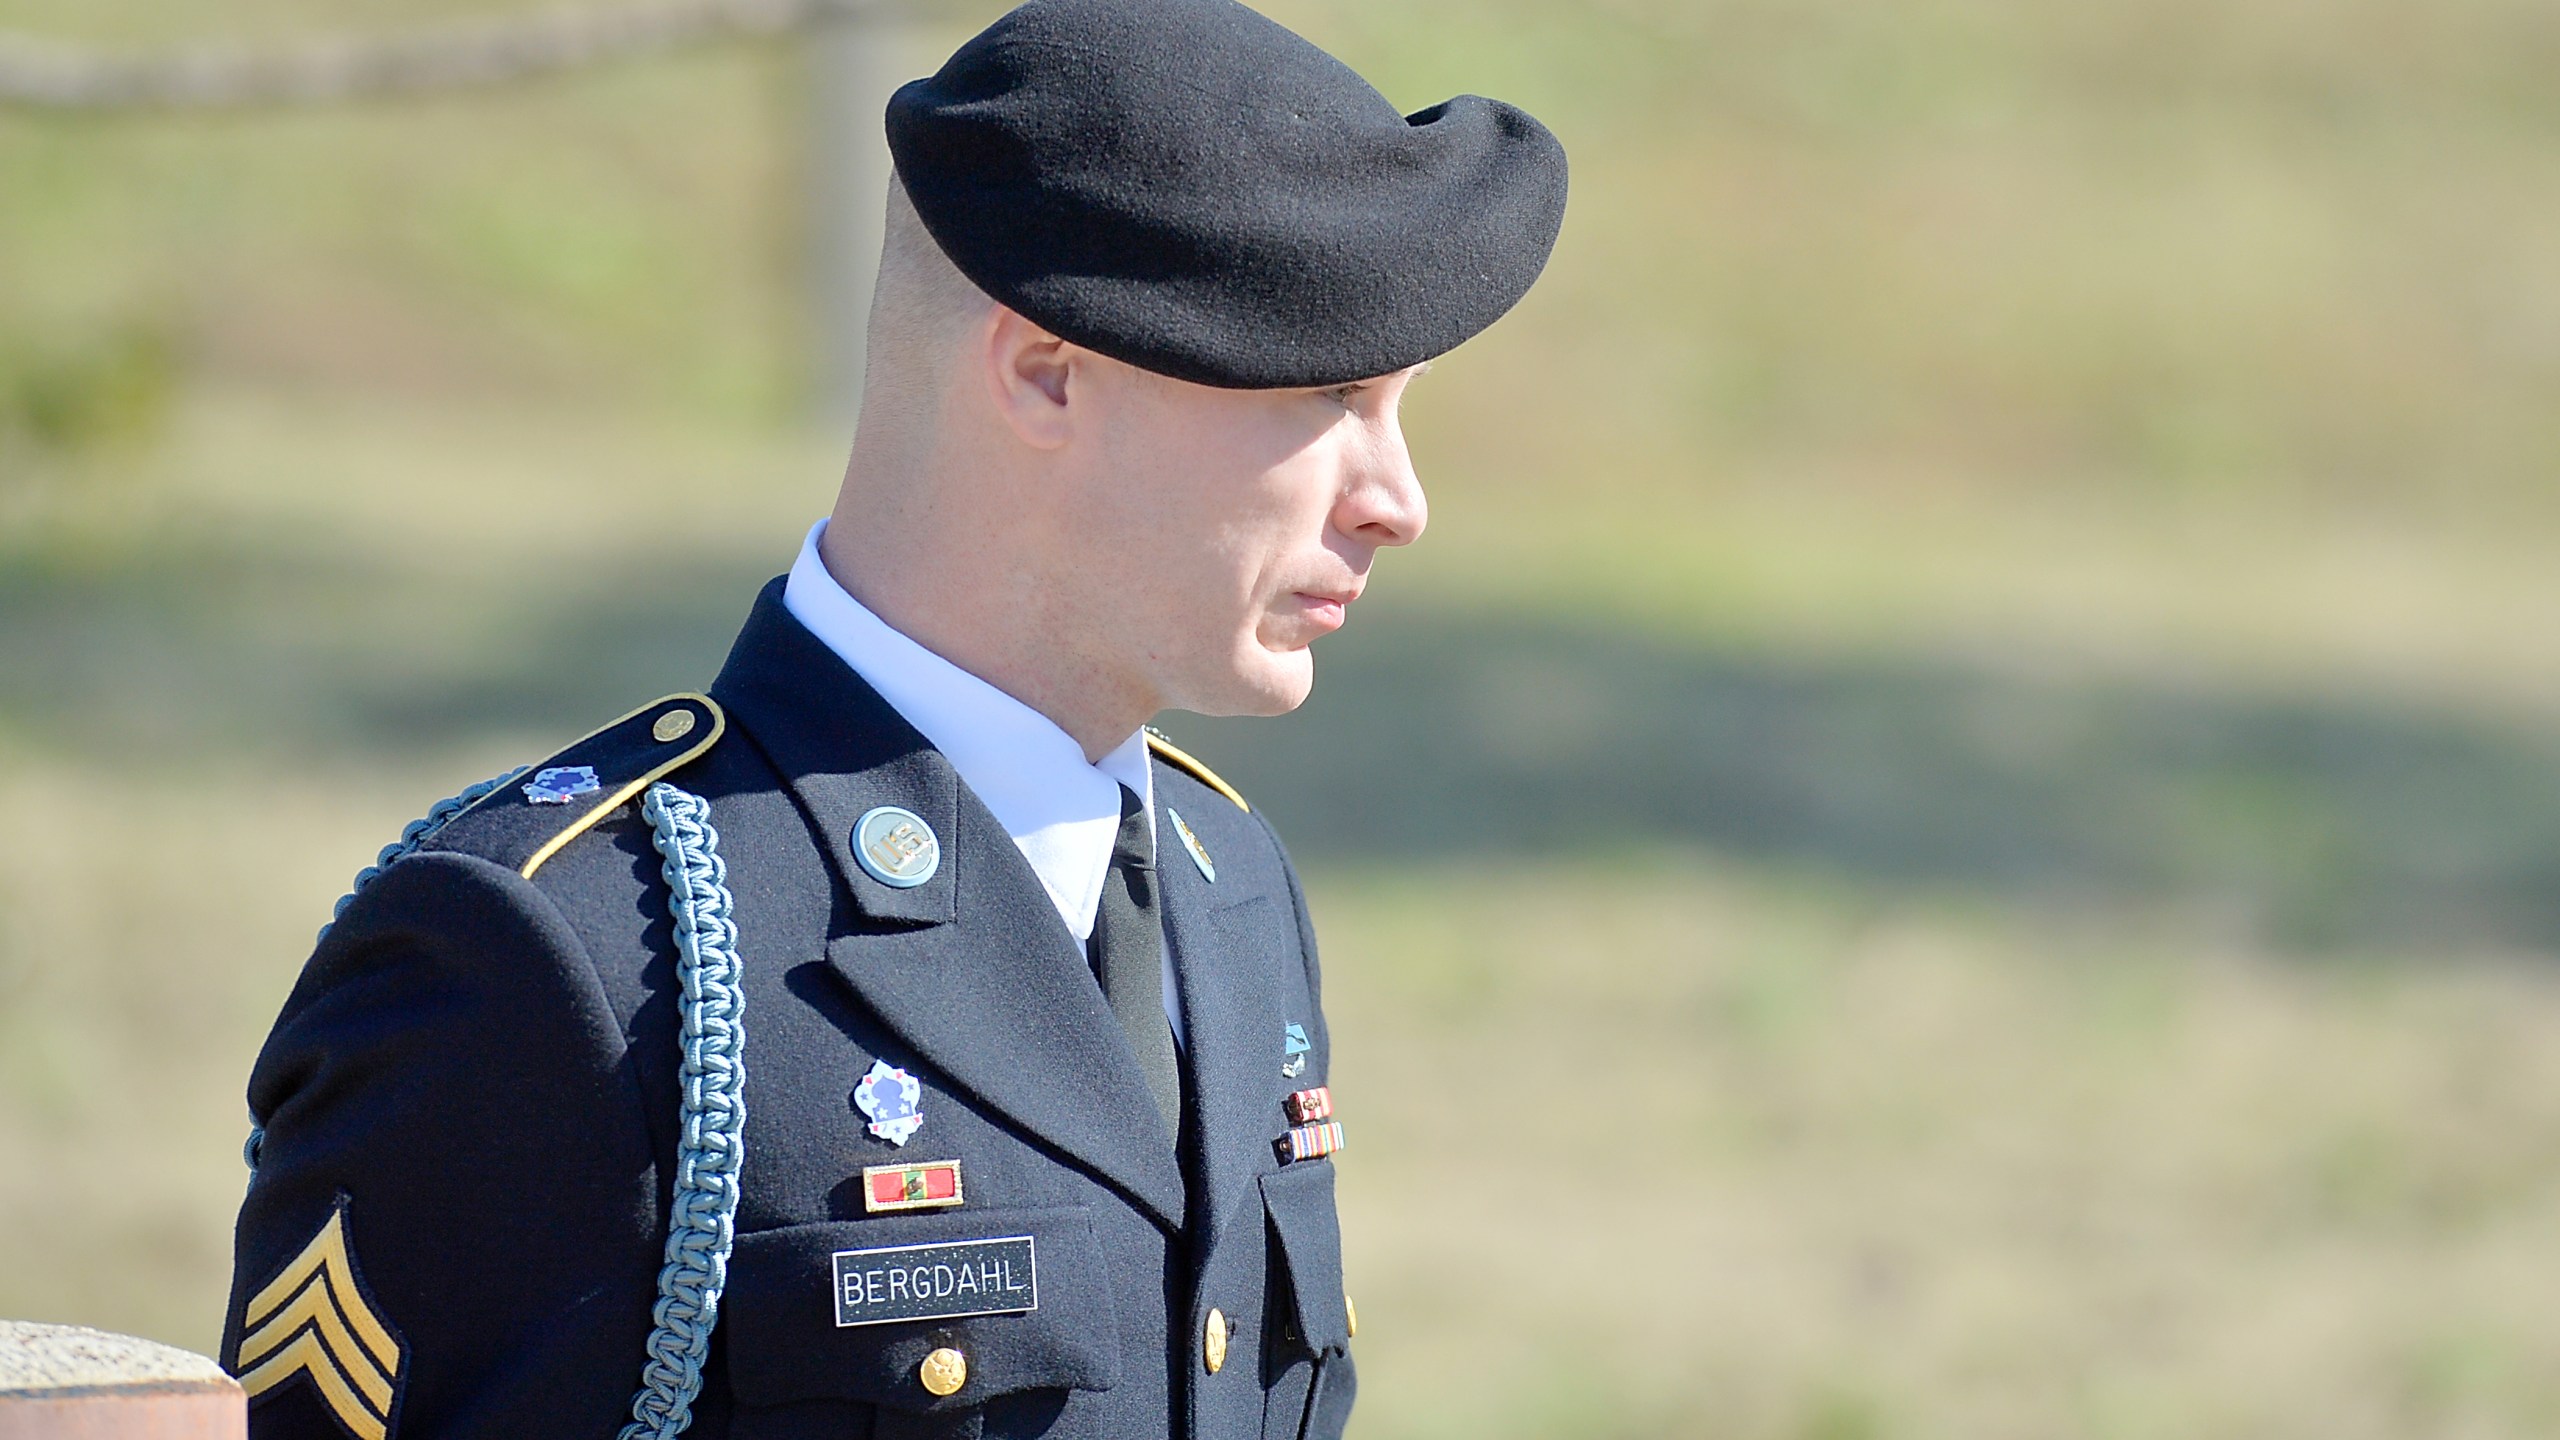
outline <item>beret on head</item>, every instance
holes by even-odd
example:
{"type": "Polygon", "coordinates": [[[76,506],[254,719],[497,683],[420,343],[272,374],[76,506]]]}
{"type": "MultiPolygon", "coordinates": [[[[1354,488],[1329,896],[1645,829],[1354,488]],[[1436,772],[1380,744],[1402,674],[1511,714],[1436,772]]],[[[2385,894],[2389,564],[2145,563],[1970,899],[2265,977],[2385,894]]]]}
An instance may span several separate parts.
{"type": "Polygon", "coordinates": [[[924,225],[955,265],[984,292],[1062,338],[1153,372],[1229,389],[1322,386],[1387,374],[1446,352],[1500,318],[1542,271],[1562,223],[1568,169],[1557,138],[1521,109],[1466,95],[1405,117],[1357,74],[1303,38],[1232,0],[1030,0],[969,41],[934,75],[900,88],[887,108],[887,138],[900,177],[924,225]]]}

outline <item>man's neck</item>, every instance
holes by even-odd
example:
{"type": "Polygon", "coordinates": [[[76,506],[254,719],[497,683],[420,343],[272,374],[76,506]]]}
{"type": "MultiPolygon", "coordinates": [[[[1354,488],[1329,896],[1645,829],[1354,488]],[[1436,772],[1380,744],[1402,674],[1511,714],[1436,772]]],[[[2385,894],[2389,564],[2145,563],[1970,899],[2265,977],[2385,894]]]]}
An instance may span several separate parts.
{"type": "Polygon", "coordinates": [[[1038,578],[1032,569],[974,556],[967,567],[951,558],[951,548],[899,525],[865,524],[870,510],[855,500],[850,482],[819,542],[819,557],[834,582],[899,633],[1048,718],[1076,742],[1091,763],[1121,746],[1160,708],[1136,686],[1101,683],[1111,668],[1041,630],[1037,620],[1051,608],[1040,603],[1038,578]]]}

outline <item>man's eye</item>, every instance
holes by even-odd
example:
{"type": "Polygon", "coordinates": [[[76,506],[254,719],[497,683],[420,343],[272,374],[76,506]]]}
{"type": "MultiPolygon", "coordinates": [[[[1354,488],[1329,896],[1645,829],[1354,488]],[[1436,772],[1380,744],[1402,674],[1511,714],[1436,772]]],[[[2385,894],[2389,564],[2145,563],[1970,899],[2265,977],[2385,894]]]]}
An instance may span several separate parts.
{"type": "Polygon", "coordinates": [[[1359,384],[1350,384],[1329,389],[1324,393],[1336,402],[1347,407],[1368,388],[1359,384]]]}

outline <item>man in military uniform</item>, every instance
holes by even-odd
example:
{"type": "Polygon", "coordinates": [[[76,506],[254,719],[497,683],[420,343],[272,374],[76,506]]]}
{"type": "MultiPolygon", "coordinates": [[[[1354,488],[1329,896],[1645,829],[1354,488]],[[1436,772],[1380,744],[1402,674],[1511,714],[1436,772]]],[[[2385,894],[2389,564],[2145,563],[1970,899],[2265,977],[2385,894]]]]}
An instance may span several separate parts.
{"type": "Polygon", "coordinates": [[[1248,800],[1142,725],[1159,710],[1278,714],[1308,693],[1311,643],[1340,624],[1380,550],[1418,537],[1425,510],[1396,419],[1411,377],[1514,304],[1542,268],[1562,218],[1565,165],[1554,137],[1516,108],[1466,96],[1406,118],[1331,57],[1231,0],[1032,0],[896,96],[886,118],[896,168],[859,433],[835,511],[759,599],[709,692],[668,697],[434,811],[358,883],[289,998],[251,1078],[253,1179],[241,1214],[224,1360],[248,1385],[256,1436],[797,1436],[1336,1437],[1355,1388],[1330,1157],[1339,1148],[1313,933],[1290,861],[1248,800]]]}

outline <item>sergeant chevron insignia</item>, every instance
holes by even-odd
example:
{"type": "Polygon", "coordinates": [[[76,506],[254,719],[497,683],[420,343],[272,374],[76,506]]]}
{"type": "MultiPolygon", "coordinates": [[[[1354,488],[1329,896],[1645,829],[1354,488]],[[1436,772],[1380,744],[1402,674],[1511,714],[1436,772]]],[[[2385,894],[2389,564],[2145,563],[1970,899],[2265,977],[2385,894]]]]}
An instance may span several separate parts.
{"type": "Polygon", "coordinates": [[[347,1201],[342,1197],[318,1232],[244,1308],[235,1371],[253,1403],[298,1375],[306,1379],[330,1413],[357,1440],[388,1440],[405,1373],[405,1348],[369,1302],[349,1248],[346,1230],[347,1201]]]}

